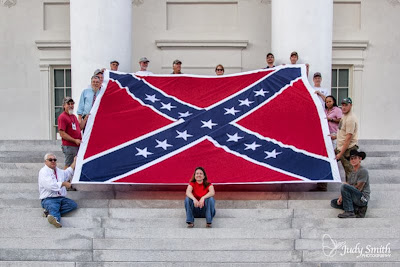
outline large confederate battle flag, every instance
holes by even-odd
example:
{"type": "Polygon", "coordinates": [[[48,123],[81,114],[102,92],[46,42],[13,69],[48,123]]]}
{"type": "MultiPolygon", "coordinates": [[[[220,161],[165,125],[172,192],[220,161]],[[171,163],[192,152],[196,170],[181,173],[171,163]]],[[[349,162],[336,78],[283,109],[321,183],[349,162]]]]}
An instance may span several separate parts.
{"type": "Polygon", "coordinates": [[[204,167],[211,181],[216,184],[285,183],[302,182],[339,182],[340,178],[322,105],[307,80],[304,65],[292,65],[217,77],[190,75],[159,75],[140,77],[130,74],[106,71],[104,85],[92,108],[78,156],[77,168],[73,179],[73,183],[176,184],[187,184],[196,167],[200,166],[204,167]]]}

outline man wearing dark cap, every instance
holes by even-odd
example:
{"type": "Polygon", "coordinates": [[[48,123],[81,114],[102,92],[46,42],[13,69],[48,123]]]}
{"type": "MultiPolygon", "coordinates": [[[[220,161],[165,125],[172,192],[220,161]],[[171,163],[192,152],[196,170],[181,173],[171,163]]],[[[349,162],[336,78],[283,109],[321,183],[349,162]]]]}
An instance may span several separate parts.
{"type": "Polygon", "coordinates": [[[143,57],[139,60],[140,70],[135,73],[135,75],[142,76],[152,75],[153,73],[149,71],[147,71],[148,65],[150,61],[145,57],[143,57]]]}
{"type": "MultiPolygon", "coordinates": [[[[348,178],[352,170],[349,159],[350,159],[350,150],[358,150],[358,122],[356,117],[352,111],[352,98],[346,98],[342,100],[341,104],[343,116],[340,121],[338,130],[336,138],[337,140],[337,146],[335,150],[337,160],[340,160],[344,168],[346,175],[346,181],[348,181],[348,178]]],[[[334,140],[335,135],[330,137],[334,140]]]]}
{"type": "MultiPolygon", "coordinates": [[[[298,53],[295,51],[293,51],[290,55],[290,64],[297,64],[297,62],[299,58],[298,53]]],[[[308,77],[309,71],[309,64],[307,63],[305,63],[306,67],[306,73],[308,77]]]]}
{"type": "Polygon", "coordinates": [[[173,72],[170,74],[182,74],[181,71],[181,66],[182,62],[179,60],[177,59],[173,61],[173,72]]]}
{"type": "Polygon", "coordinates": [[[290,60],[291,64],[297,64],[298,58],[298,53],[295,51],[293,51],[290,55],[290,60]]]}
{"type": "Polygon", "coordinates": [[[119,63],[118,61],[114,60],[110,62],[110,69],[113,71],[118,71],[119,63]]]}
{"type": "Polygon", "coordinates": [[[354,218],[358,217],[361,218],[365,217],[366,212],[368,203],[370,196],[370,192],[369,177],[368,170],[361,166],[361,161],[366,158],[366,153],[361,151],[354,150],[350,150],[350,163],[353,169],[349,176],[348,182],[342,184],[341,189],[341,193],[340,197],[331,201],[331,206],[335,208],[342,209],[345,211],[337,216],[340,218],[354,218]]]}
{"type": "Polygon", "coordinates": [[[64,154],[65,158],[65,168],[69,167],[73,163],[74,159],[78,152],[79,147],[82,139],[80,125],[77,118],[73,113],[74,107],[74,100],[70,97],[65,97],[63,101],[63,106],[64,112],[61,113],[58,118],[58,128],[60,135],[62,139],[62,150],[64,154]]]}
{"type": "Polygon", "coordinates": [[[267,67],[264,69],[273,68],[275,67],[274,62],[274,55],[272,53],[268,53],[266,56],[267,67]]]}

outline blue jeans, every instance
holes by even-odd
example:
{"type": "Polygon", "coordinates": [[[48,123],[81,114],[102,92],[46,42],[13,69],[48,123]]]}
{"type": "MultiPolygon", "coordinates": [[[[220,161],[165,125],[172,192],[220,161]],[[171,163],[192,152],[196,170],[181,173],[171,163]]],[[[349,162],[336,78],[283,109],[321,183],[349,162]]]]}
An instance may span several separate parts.
{"type": "Polygon", "coordinates": [[[358,189],[351,185],[346,184],[342,184],[341,189],[342,200],[342,204],[340,205],[336,204],[338,199],[333,199],[331,202],[331,206],[335,208],[342,209],[346,211],[354,212],[354,205],[357,206],[361,207],[365,206],[369,203],[368,202],[362,201],[361,198],[363,195],[358,189]]]}
{"type": "Polygon", "coordinates": [[[192,223],[194,222],[194,218],[206,218],[206,222],[211,224],[216,212],[215,209],[215,200],[213,197],[207,198],[205,199],[204,206],[203,208],[194,207],[194,203],[193,200],[186,196],[185,201],[185,206],[187,219],[186,220],[187,223],[192,223]]]}
{"type": "Polygon", "coordinates": [[[77,206],[76,202],[72,200],[65,197],[48,197],[50,198],[43,199],[41,202],[42,207],[48,211],[50,216],[51,215],[53,216],[58,220],[56,221],[60,221],[61,215],[69,212],[76,209],[78,207],[77,206]]]}

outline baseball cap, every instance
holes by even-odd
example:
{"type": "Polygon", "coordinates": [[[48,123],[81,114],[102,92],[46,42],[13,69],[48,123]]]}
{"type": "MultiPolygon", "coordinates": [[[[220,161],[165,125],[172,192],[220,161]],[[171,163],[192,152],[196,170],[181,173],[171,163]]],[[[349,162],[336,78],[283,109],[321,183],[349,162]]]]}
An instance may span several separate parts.
{"type": "Polygon", "coordinates": [[[114,60],[110,62],[110,64],[117,63],[118,66],[119,64],[120,63],[116,60],[114,60]]]}
{"type": "Polygon", "coordinates": [[[348,97],[348,98],[343,99],[341,102],[341,104],[352,104],[352,99],[348,97]]]}
{"type": "Polygon", "coordinates": [[[68,96],[64,98],[63,101],[64,104],[68,103],[72,101],[74,103],[75,103],[71,97],[68,96]]]}
{"type": "Polygon", "coordinates": [[[99,69],[97,69],[94,71],[94,75],[98,75],[99,73],[103,74],[103,71],[99,69]]]}
{"type": "Polygon", "coordinates": [[[315,72],[313,76],[314,77],[322,77],[321,73],[319,72],[315,72]]]}
{"type": "Polygon", "coordinates": [[[181,64],[183,63],[179,60],[177,59],[173,61],[173,64],[181,64]]]}
{"type": "Polygon", "coordinates": [[[295,51],[293,51],[290,55],[290,56],[294,56],[292,55],[298,56],[298,53],[295,51]]]}
{"type": "Polygon", "coordinates": [[[140,58],[139,62],[151,62],[145,57],[141,57],[143,58],[140,58]]]}

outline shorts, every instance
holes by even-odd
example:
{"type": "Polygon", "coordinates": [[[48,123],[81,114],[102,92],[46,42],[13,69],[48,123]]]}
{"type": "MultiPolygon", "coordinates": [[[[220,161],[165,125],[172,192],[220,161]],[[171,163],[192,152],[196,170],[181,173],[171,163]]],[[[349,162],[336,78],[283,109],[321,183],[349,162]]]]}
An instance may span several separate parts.
{"type": "Polygon", "coordinates": [[[64,152],[65,160],[65,166],[71,166],[74,160],[74,157],[77,155],[79,147],[69,146],[65,146],[61,145],[63,154],[64,152]]]}

